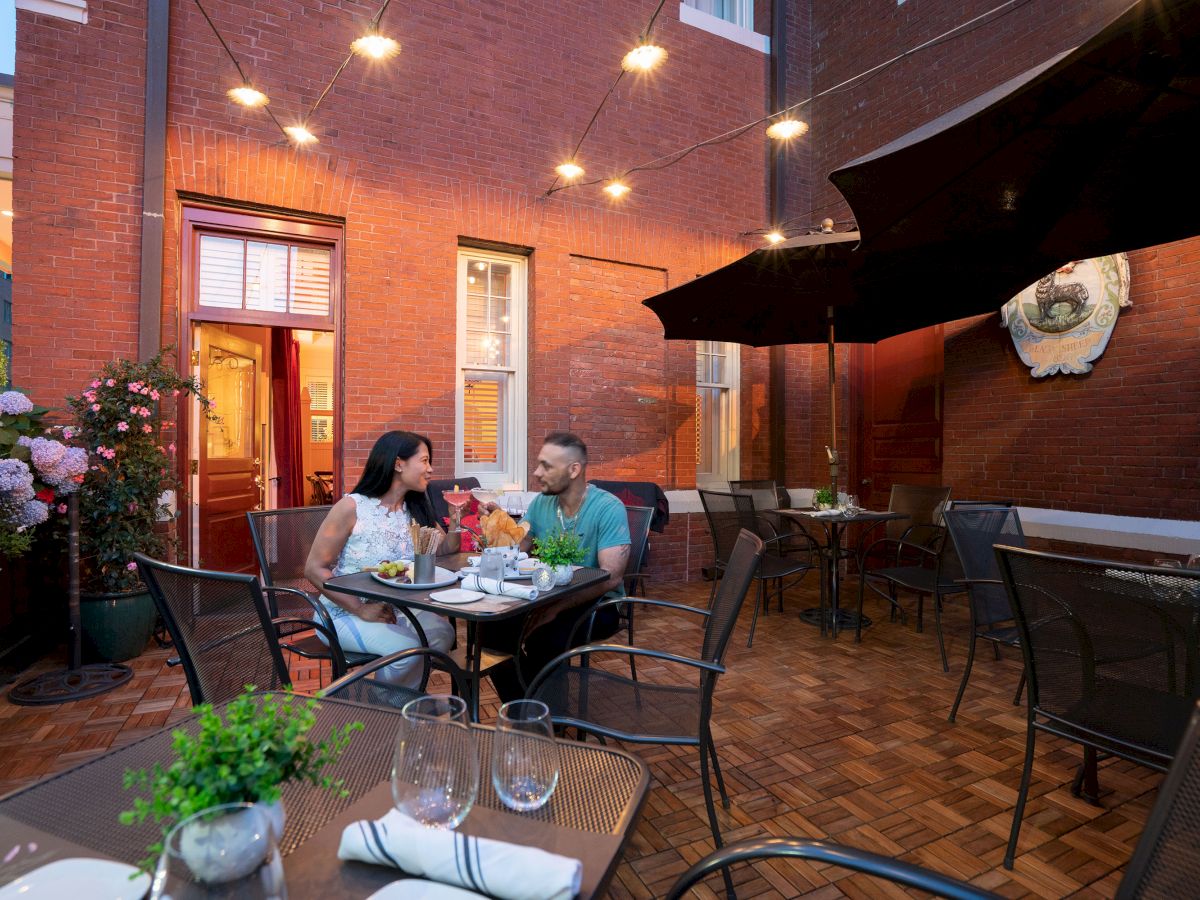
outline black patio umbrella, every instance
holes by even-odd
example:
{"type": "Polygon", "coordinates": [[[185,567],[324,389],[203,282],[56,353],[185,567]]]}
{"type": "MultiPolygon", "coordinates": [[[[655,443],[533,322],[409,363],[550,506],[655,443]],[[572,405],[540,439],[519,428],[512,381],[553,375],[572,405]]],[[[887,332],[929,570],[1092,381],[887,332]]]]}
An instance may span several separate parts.
{"type": "Polygon", "coordinates": [[[1005,267],[1012,278],[996,281],[996,306],[1028,284],[1066,262],[1183,239],[1200,233],[1200,167],[1196,163],[1195,135],[1200,134],[1200,0],[1144,0],[1128,9],[1083,45],[1051,59],[895,141],[834,171],[829,177],[850,204],[862,234],[861,251],[885,268],[894,260],[902,261],[899,272],[944,270],[953,277],[966,277],[960,287],[977,289],[971,270],[979,265],[988,288],[1005,267]]]}

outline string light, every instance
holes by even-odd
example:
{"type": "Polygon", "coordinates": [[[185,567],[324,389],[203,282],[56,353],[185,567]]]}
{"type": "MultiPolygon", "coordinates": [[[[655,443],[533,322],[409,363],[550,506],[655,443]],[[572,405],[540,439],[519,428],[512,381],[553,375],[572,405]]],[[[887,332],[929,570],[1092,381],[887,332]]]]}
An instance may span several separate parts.
{"type": "Polygon", "coordinates": [[[626,54],[622,60],[622,68],[629,72],[648,72],[655,68],[667,59],[668,53],[664,48],[650,43],[642,43],[626,54]]]}
{"type": "Polygon", "coordinates": [[[565,180],[570,181],[576,179],[584,174],[584,169],[578,165],[573,161],[569,161],[561,164],[555,168],[556,173],[565,180]]]}
{"type": "Polygon", "coordinates": [[[227,96],[234,102],[245,107],[254,108],[265,106],[270,102],[266,94],[247,84],[242,86],[233,88],[227,92],[227,96]]]}
{"type": "Polygon", "coordinates": [[[284,130],[291,139],[298,145],[305,145],[318,142],[317,137],[303,125],[286,126],[284,130]]]}
{"type": "Polygon", "coordinates": [[[382,35],[377,32],[371,32],[356,39],[351,45],[351,50],[361,56],[376,60],[383,60],[397,55],[401,49],[399,43],[393,39],[382,35]]]}
{"type": "Polygon", "coordinates": [[[631,188],[620,180],[613,180],[602,189],[615,199],[620,199],[630,192],[631,188]]]}
{"type": "Polygon", "coordinates": [[[809,129],[808,124],[800,120],[787,116],[776,121],[766,129],[767,136],[776,140],[785,140],[804,135],[809,129]]]}
{"type": "Polygon", "coordinates": [[[12,209],[4,209],[0,211],[0,215],[10,218],[14,217],[14,213],[12,209]]]}
{"type": "Polygon", "coordinates": [[[778,231],[772,231],[764,235],[765,240],[772,245],[785,241],[785,235],[778,231]]]}

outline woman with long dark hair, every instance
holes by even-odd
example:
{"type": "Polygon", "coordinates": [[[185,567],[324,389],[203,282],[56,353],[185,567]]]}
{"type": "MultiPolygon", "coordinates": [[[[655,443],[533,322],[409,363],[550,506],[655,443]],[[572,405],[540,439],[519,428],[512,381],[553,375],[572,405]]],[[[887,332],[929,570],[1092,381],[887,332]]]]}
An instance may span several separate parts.
{"type": "MultiPolygon", "coordinates": [[[[428,438],[408,431],[389,431],[376,440],[356,487],[332,507],[312,545],[305,573],[311,583],[318,586],[334,576],[358,572],[387,560],[414,559],[410,524],[440,528],[426,492],[432,473],[432,445],[428,438]]],[[[370,603],[344,593],[323,590],[321,600],[330,612],[342,648],[382,656],[421,645],[420,639],[409,620],[388,603],[370,603]]],[[[429,611],[415,611],[431,647],[446,651],[454,641],[454,629],[447,619],[429,611]]],[[[378,678],[414,687],[420,677],[420,660],[412,660],[380,670],[378,678]]],[[[439,553],[457,553],[460,543],[458,519],[462,508],[451,508],[450,532],[443,540],[439,553]]]]}

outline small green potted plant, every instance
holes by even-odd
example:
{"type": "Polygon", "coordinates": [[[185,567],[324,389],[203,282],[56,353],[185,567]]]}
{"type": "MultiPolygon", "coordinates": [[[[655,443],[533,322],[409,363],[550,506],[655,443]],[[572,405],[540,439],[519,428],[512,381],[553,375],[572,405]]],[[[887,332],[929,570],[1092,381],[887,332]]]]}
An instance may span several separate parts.
{"type": "Polygon", "coordinates": [[[553,570],[556,585],[565,585],[571,580],[573,573],[572,566],[581,564],[586,557],[577,532],[564,530],[541,538],[535,538],[533,546],[534,554],[538,560],[553,570]]]}
{"type": "MultiPolygon", "coordinates": [[[[164,838],[171,826],[194,814],[221,804],[245,802],[258,804],[270,822],[276,841],[283,835],[284,815],[281,799],[283,785],[296,779],[346,795],[342,781],[325,774],[326,767],[335,762],[348,745],[353,732],[363,730],[361,721],[332,729],[326,738],[315,742],[306,737],[316,722],[316,701],[296,702],[295,695],[254,695],[255,687],[248,684],[244,693],[226,705],[223,719],[210,704],[197,705],[198,731],[175,730],[173,748],[176,759],[165,768],[156,763],[152,769],[125,772],[124,787],[149,789],[150,797],[135,797],[132,809],[120,814],[122,824],[138,824],[150,819],[162,825],[164,838]]],[[[238,833],[238,821],[225,821],[217,837],[235,847],[249,845],[238,833]]],[[[197,823],[206,833],[192,838],[182,835],[182,849],[186,859],[189,847],[213,841],[213,824],[197,823]]],[[[163,846],[161,841],[149,847],[149,855],[140,865],[151,873],[163,846]]],[[[228,880],[241,862],[229,861],[230,868],[212,872],[212,881],[228,880]]]]}
{"type": "Polygon", "coordinates": [[[825,510],[832,509],[835,504],[835,499],[831,488],[819,488],[813,491],[812,502],[813,508],[817,510],[825,510]]]}

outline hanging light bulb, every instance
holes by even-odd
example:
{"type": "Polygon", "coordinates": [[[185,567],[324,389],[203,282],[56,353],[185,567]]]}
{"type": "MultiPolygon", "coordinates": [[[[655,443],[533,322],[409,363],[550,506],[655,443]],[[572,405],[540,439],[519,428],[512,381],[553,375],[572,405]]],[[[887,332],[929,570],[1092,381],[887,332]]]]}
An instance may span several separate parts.
{"type": "Polygon", "coordinates": [[[603,190],[615,199],[620,199],[632,190],[629,186],[618,180],[614,180],[605,186],[603,190]]]}
{"type": "Polygon", "coordinates": [[[668,53],[664,48],[647,42],[643,42],[625,55],[622,60],[622,68],[627,71],[634,72],[648,72],[667,59],[668,53]]]}
{"type": "Polygon", "coordinates": [[[14,213],[12,209],[4,209],[0,211],[0,215],[10,218],[14,217],[14,213]]]}
{"type": "Polygon", "coordinates": [[[286,126],[284,130],[293,141],[298,145],[304,145],[317,142],[317,137],[303,125],[286,126]]]}
{"type": "Polygon", "coordinates": [[[584,174],[584,169],[578,165],[573,161],[567,161],[556,167],[555,171],[559,176],[568,181],[576,179],[584,174]]]}
{"type": "Polygon", "coordinates": [[[351,45],[352,51],[364,57],[376,60],[382,60],[397,55],[400,51],[400,44],[393,39],[382,35],[377,32],[371,32],[354,40],[351,45]]]}
{"type": "Polygon", "coordinates": [[[764,236],[766,241],[772,245],[777,244],[785,240],[785,236],[779,231],[771,231],[764,236]]]}
{"type": "Polygon", "coordinates": [[[265,106],[270,102],[266,94],[254,88],[248,84],[230,89],[227,94],[230,100],[243,106],[250,108],[265,106]]]}
{"type": "Polygon", "coordinates": [[[788,117],[774,121],[766,130],[767,137],[778,140],[787,140],[805,134],[809,128],[808,124],[800,120],[788,117]]]}

